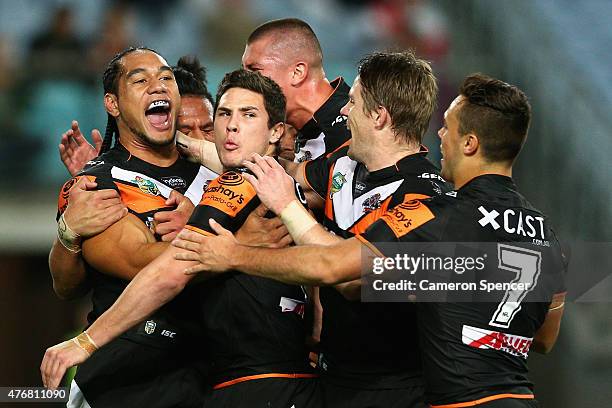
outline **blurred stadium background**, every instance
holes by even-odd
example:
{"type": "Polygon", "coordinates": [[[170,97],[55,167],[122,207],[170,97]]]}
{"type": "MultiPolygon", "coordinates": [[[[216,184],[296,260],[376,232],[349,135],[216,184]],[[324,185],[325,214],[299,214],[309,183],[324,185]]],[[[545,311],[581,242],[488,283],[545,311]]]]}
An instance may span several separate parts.
{"type": "MultiPolygon", "coordinates": [[[[464,76],[478,70],[522,87],[531,98],[534,117],[525,151],[520,157],[515,178],[527,197],[554,220],[562,239],[604,242],[609,246],[612,224],[611,186],[612,128],[612,25],[612,2],[608,0],[437,0],[116,0],[0,0],[0,229],[0,386],[41,386],[38,368],[45,349],[82,328],[88,300],[62,302],[54,297],[46,257],[54,236],[57,193],[68,174],[59,161],[56,144],[74,117],[88,135],[93,127],[104,129],[106,117],[102,106],[101,73],[112,55],[129,45],[146,45],[158,50],[173,65],[182,54],[196,54],[209,68],[209,87],[213,94],[224,72],[239,67],[245,39],[255,26],[269,19],[293,16],[308,20],[321,40],[328,79],[343,76],[349,83],[353,80],[357,61],[366,53],[391,47],[415,48],[420,55],[432,61],[440,83],[439,107],[426,140],[434,161],[440,159],[437,136],[443,112],[464,76]]],[[[609,278],[600,283],[595,301],[568,303],[557,347],[550,355],[529,357],[537,394],[544,407],[612,407],[612,282],[609,278]]],[[[587,267],[569,271],[579,279],[590,272],[587,267]]]]}

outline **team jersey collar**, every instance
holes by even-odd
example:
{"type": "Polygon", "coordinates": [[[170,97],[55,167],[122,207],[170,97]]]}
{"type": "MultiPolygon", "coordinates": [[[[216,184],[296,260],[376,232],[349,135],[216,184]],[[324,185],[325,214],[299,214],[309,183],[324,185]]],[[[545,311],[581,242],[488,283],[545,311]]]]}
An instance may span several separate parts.
{"type": "Polygon", "coordinates": [[[330,128],[335,119],[338,117],[340,109],[345,105],[348,99],[348,95],[350,88],[345,82],[341,76],[330,82],[330,85],[335,89],[332,93],[320,108],[315,112],[313,116],[298,132],[296,141],[304,141],[311,139],[317,138],[321,132],[325,132],[325,130],[330,128]]]}
{"type": "Polygon", "coordinates": [[[428,149],[421,144],[419,152],[405,156],[393,165],[373,172],[369,172],[365,179],[366,182],[370,183],[379,181],[393,177],[399,174],[404,174],[407,172],[413,171],[415,162],[425,159],[428,153],[428,149]]]}
{"type": "Polygon", "coordinates": [[[114,151],[118,156],[119,160],[124,161],[135,161],[143,163],[154,168],[172,170],[176,168],[176,166],[184,166],[185,163],[187,163],[187,160],[181,160],[181,156],[179,155],[176,161],[169,166],[165,167],[158,166],[145,161],[131,154],[128,149],[119,142],[114,143],[116,144],[108,151],[114,151]]]}
{"type": "Polygon", "coordinates": [[[497,192],[502,192],[510,190],[516,191],[517,187],[512,178],[497,174],[485,174],[473,178],[458,190],[458,194],[462,194],[474,192],[481,193],[485,195],[491,195],[497,192]]]}

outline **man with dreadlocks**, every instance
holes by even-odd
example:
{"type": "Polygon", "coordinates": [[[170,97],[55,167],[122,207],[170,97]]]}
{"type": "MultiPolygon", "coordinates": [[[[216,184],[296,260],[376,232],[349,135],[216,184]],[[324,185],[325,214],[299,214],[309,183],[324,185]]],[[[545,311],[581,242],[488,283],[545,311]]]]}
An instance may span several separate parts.
{"type": "MultiPolygon", "coordinates": [[[[177,116],[180,106],[180,97],[173,71],[159,54],[147,48],[129,48],[112,59],[104,74],[104,105],[109,117],[100,156],[88,164],[86,168],[62,187],[59,200],[59,242],[69,251],[82,253],[86,274],[93,290],[92,297],[93,308],[88,317],[90,325],[110,306],[140,269],[158,256],[168,246],[154,234],[154,214],[167,208],[167,201],[173,189],[183,194],[193,203],[198,203],[205,185],[214,175],[210,170],[180,158],[174,143],[177,116]],[[79,242],[65,222],[63,215],[71,189],[81,178],[96,183],[98,189],[109,189],[117,192],[130,213],[99,234],[79,242]]],[[[187,292],[143,323],[134,327],[80,367],[71,388],[70,407],[145,406],[149,407],[200,406],[202,387],[197,358],[192,353],[186,354],[188,340],[198,335],[187,326],[190,296],[187,292]]],[[[79,345],[89,344],[81,339],[79,345]]]]}
{"type": "MultiPolygon", "coordinates": [[[[119,193],[113,189],[95,189],[97,184],[83,178],[69,190],[70,205],[64,212],[63,221],[77,234],[83,239],[99,234],[127,214],[127,208],[123,205],[119,193]]],[[[198,139],[205,139],[212,130],[213,99],[207,88],[206,69],[196,57],[183,56],[178,61],[176,66],[172,67],[181,97],[181,106],[178,112],[177,127],[183,134],[198,139]]],[[[49,266],[53,280],[54,290],[58,297],[66,300],[80,297],[90,289],[81,253],[68,252],[56,239],[50,253],[49,266]]],[[[93,160],[99,155],[102,142],[102,137],[97,129],[93,129],[91,135],[95,147],[87,143],[79,127],[78,121],[73,120],[70,129],[63,134],[59,145],[60,157],[70,174],[75,176],[85,167],[86,163],[93,160]]],[[[191,209],[188,203],[181,203],[185,199],[179,194],[175,194],[166,203],[168,207],[174,205],[178,207],[171,211],[159,211],[154,214],[155,233],[161,236],[163,241],[171,241],[179,230],[183,227],[188,218],[184,207],[191,209]]]]}

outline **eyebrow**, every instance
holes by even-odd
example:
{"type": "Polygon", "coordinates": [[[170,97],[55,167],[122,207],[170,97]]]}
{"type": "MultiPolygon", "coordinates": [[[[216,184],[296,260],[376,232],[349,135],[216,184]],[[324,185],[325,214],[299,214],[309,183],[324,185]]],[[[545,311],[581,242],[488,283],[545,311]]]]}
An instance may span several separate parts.
{"type": "MultiPolygon", "coordinates": [[[[133,76],[138,74],[146,72],[146,69],[142,68],[135,68],[127,73],[126,75],[126,79],[128,79],[133,76]]],[[[172,72],[171,68],[167,66],[162,66],[158,68],[158,73],[165,72],[163,71],[168,71],[172,72]]]]}
{"type": "MultiPolygon", "coordinates": [[[[260,109],[255,106],[244,106],[237,109],[241,112],[251,111],[252,110],[259,111],[260,109]]],[[[221,106],[220,105],[217,109],[218,112],[220,110],[226,112],[231,112],[231,109],[227,107],[221,106]]]]}

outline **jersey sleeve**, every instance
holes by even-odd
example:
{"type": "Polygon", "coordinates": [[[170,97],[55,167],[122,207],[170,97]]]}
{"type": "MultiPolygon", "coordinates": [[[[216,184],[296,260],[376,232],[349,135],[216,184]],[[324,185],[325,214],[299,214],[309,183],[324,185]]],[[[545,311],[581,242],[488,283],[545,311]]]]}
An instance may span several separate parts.
{"type": "Polygon", "coordinates": [[[223,174],[211,182],[205,190],[201,200],[187,223],[186,228],[205,235],[215,234],[209,224],[209,219],[213,219],[225,228],[234,233],[239,229],[245,221],[248,215],[259,205],[260,201],[253,186],[243,177],[240,172],[230,171],[223,174]]]}
{"type": "Polygon", "coordinates": [[[333,167],[336,161],[341,157],[346,156],[348,149],[348,144],[347,142],[331,153],[306,162],[304,169],[304,178],[311,189],[324,199],[326,198],[327,193],[331,180],[330,180],[333,167]]]}

